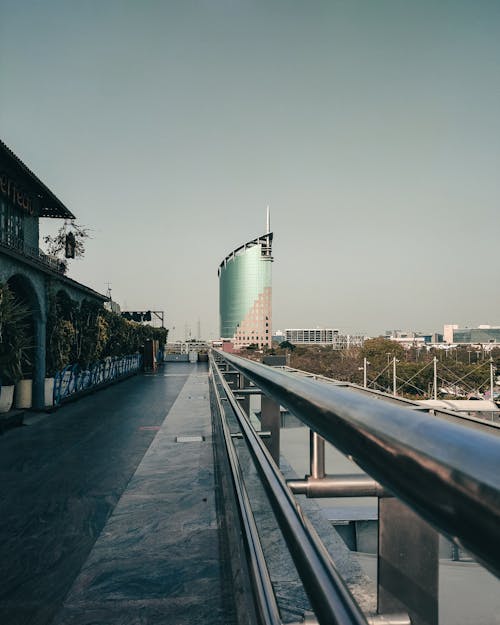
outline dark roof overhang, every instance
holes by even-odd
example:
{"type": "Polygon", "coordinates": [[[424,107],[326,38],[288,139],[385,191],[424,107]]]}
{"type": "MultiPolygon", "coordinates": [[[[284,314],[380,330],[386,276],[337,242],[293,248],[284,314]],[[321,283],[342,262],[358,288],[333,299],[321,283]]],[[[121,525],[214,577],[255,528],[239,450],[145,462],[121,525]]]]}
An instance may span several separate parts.
{"type": "Polygon", "coordinates": [[[14,153],[0,140],[0,165],[5,167],[16,175],[33,193],[37,195],[40,201],[41,208],[40,217],[71,219],[76,219],[73,214],[53,193],[14,153]]]}

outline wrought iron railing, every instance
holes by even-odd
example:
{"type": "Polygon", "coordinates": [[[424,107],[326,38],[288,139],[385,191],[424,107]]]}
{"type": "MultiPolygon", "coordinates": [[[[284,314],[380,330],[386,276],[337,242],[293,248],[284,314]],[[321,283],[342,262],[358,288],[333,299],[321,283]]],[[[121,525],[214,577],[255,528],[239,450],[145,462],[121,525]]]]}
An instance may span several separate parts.
{"type": "MultiPolygon", "coordinates": [[[[438,622],[438,531],[472,554],[495,575],[500,576],[500,440],[497,430],[482,431],[428,414],[357,393],[347,388],[303,377],[221,352],[214,352],[211,357],[213,387],[218,399],[218,416],[223,422],[229,406],[238,423],[277,519],[319,622],[349,624],[367,622],[352,598],[292,496],[292,492],[313,497],[356,496],[376,496],[379,502],[378,610],[380,622],[434,625],[438,622]],[[311,471],[307,479],[285,481],[278,469],[280,404],[311,429],[311,471]],[[325,439],[366,471],[366,475],[330,476],[325,474],[324,455],[325,439]],[[261,437],[250,425],[248,396],[258,393],[267,398],[261,409],[261,426],[272,434],[266,449],[261,437]],[[395,616],[403,610],[408,616],[395,616]]],[[[261,565],[256,557],[251,563],[252,570],[261,565]]],[[[230,456],[230,442],[226,433],[224,440],[230,456]]],[[[273,618],[257,622],[274,623],[273,618]]]]}
{"type": "Polygon", "coordinates": [[[142,357],[139,353],[118,358],[106,358],[105,360],[97,362],[87,369],[83,369],[77,364],[68,365],[61,371],[56,373],[54,381],[54,405],[57,405],[72,396],[83,391],[94,389],[131,374],[140,370],[142,366],[142,357]]]}
{"type": "Polygon", "coordinates": [[[39,248],[26,245],[23,238],[9,234],[0,238],[0,245],[8,249],[13,250],[54,270],[60,273],[64,273],[66,270],[66,264],[64,261],[45,253],[39,248]]]}

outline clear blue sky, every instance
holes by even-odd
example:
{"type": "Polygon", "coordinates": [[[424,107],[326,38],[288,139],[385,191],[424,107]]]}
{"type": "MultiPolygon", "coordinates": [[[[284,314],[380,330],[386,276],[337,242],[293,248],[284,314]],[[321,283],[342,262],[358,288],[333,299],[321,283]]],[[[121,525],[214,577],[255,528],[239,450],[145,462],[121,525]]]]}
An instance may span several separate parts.
{"type": "Polygon", "coordinates": [[[439,330],[444,323],[500,323],[499,253],[500,155],[500,1],[312,0],[153,0],[0,0],[0,131],[4,140],[93,232],[85,260],[73,262],[69,275],[103,292],[110,281],[115,299],[127,308],[164,308],[177,336],[183,337],[186,322],[195,334],[198,317],[204,336],[218,334],[218,263],[232,248],[264,232],[266,204],[271,206],[274,236],[274,328],[324,325],[376,334],[390,328],[439,330]]]}

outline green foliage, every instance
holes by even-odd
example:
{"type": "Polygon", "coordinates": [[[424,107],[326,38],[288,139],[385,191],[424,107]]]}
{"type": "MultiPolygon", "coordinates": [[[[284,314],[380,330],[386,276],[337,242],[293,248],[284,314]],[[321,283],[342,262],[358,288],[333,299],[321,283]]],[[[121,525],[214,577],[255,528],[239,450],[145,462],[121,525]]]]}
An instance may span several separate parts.
{"type": "Polygon", "coordinates": [[[22,377],[23,365],[27,360],[27,353],[31,346],[28,329],[29,309],[24,305],[17,301],[7,285],[0,284],[0,382],[7,385],[17,383],[22,377]]]}
{"type": "MultiPolygon", "coordinates": [[[[447,387],[464,396],[475,388],[483,391],[489,389],[489,363],[490,353],[485,355],[480,349],[471,353],[471,347],[459,347],[449,352],[437,349],[415,348],[407,350],[397,343],[381,337],[365,341],[363,348],[356,347],[345,350],[334,350],[328,346],[313,345],[307,346],[297,345],[294,351],[283,348],[283,344],[274,350],[276,354],[289,354],[291,367],[339,380],[360,384],[363,383],[363,359],[368,358],[368,387],[392,393],[393,387],[393,357],[397,358],[397,394],[413,399],[421,398],[432,393],[433,379],[433,359],[435,355],[438,359],[438,384],[440,388],[447,387]]],[[[500,349],[491,351],[491,356],[497,364],[497,371],[500,370],[500,349]]]]}
{"type": "Polygon", "coordinates": [[[388,339],[381,337],[367,339],[364,343],[361,355],[369,360],[373,366],[380,368],[389,362],[395,357],[399,360],[405,360],[405,349],[397,343],[388,339]]]}
{"type": "Polygon", "coordinates": [[[126,320],[118,314],[105,310],[97,303],[85,301],[79,306],[68,298],[63,292],[51,300],[47,329],[47,369],[50,375],[72,363],[77,363],[84,368],[96,361],[109,357],[118,357],[139,352],[142,348],[146,340],[158,340],[160,349],[163,349],[167,340],[168,332],[165,328],[156,328],[126,320]]]}
{"type": "Polygon", "coordinates": [[[49,377],[53,377],[56,371],[60,371],[71,362],[76,360],[77,346],[76,321],[78,313],[78,305],[69,298],[66,293],[61,292],[56,296],[49,298],[49,303],[47,316],[46,339],[46,373],[49,377]]]}
{"type": "Polygon", "coordinates": [[[296,349],[296,346],[290,342],[288,341],[284,341],[279,344],[279,348],[282,349],[287,349],[292,351],[296,349]]]}
{"type": "Polygon", "coordinates": [[[90,238],[89,230],[83,226],[78,225],[74,220],[69,223],[65,223],[54,236],[48,235],[43,238],[46,253],[59,259],[65,271],[67,267],[67,260],[65,259],[66,241],[67,236],[71,234],[74,238],[74,252],[75,258],[83,258],[85,253],[85,240],[90,238]]]}

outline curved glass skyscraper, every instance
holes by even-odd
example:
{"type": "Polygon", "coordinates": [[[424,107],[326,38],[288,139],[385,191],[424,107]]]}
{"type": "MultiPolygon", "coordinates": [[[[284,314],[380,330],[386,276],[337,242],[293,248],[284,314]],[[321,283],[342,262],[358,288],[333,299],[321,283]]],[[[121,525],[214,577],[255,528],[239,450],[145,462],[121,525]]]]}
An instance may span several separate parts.
{"type": "Polygon", "coordinates": [[[273,233],[268,233],[244,244],[227,255],[221,263],[218,270],[219,284],[220,338],[231,340],[236,349],[253,344],[260,346],[271,346],[272,326],[272,247],[273,233]]]}

